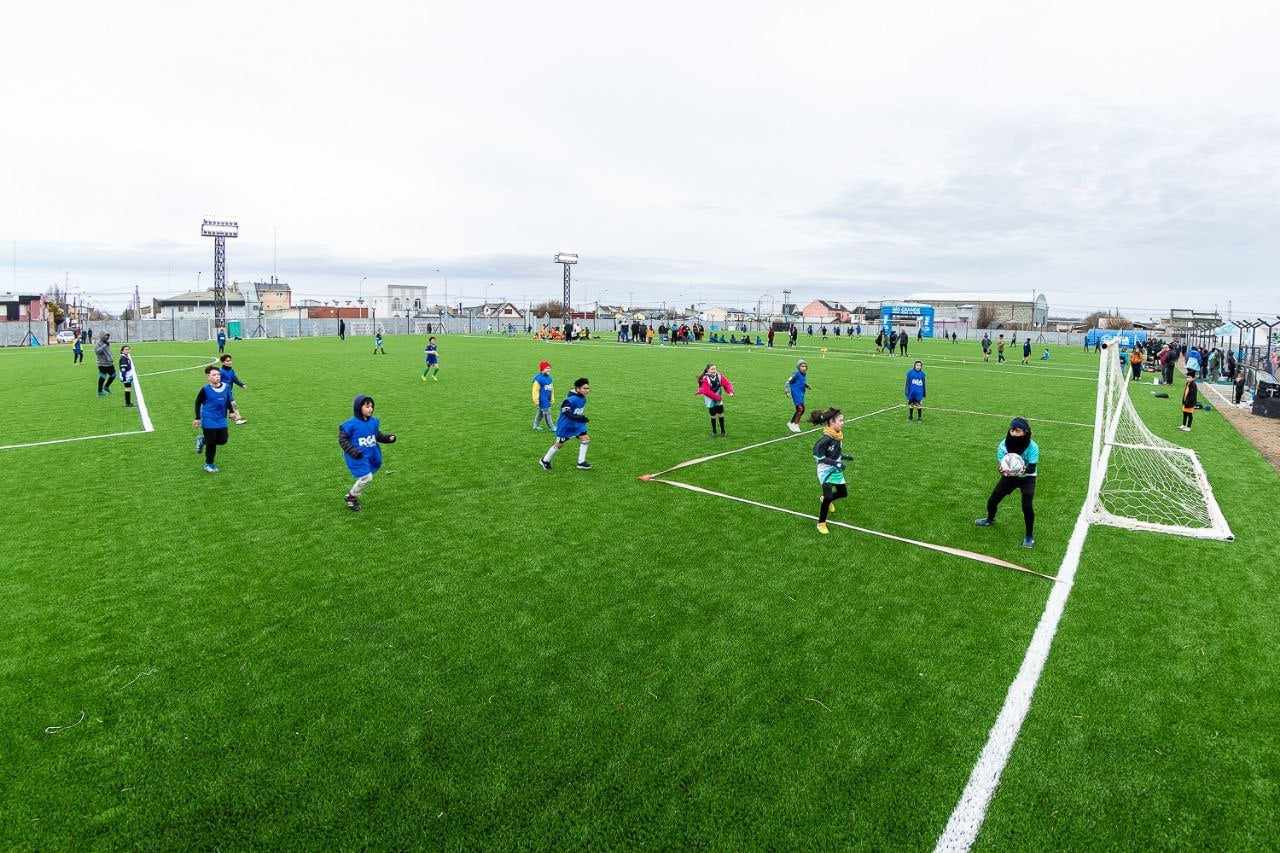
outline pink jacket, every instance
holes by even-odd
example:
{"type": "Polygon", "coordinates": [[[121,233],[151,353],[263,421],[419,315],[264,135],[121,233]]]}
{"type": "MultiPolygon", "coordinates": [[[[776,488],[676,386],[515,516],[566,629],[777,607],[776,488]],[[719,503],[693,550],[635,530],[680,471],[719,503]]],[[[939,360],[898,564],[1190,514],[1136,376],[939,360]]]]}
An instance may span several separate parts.
{"type": "MultiPolygon", "coordinates": [[[[712,389],[710,381],[706,376],[703,376],[695,396],[699,395],[704,396],[717,403],[722,400],[722,395],[718,394],[712,389]]],[[[720,373],[720,379],[722,387],[725,393],[730,394],[734,393],[733,387],[726,375],[720,373]]]]}

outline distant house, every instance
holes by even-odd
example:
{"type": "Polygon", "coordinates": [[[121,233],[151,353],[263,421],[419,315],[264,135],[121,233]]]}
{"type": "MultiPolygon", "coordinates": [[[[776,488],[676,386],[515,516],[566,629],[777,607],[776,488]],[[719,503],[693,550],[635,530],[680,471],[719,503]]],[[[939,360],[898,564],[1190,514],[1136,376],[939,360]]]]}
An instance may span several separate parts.
{"type": "Polygon", "coordinates": [[[840,303],[819,299],[815,299],[803,307],[799,312],[801,317],[805,322],[818,323],[833,323],[846,324],[854,322],[853,311],[840,303]]]}
{"type": "Polygon", "coordinates": [[[269,311],[292,308],[292,299],[291,288],[287,283],[281,282],[273,276],[269,281],[263,281],[253,282],[251,285],[262,311],[269,311]]]}
{"type": "Polygon", "coordinates": [[[0,294],[0,321],[42,321],[46,318],[43,297],[38,295],[21,295],[10,293],[0,294]]]}
{"type": "MultiPolygon", "coordinates": [[[[152,300],[151,316],[162,318],[174,317],[181,318],[214,318],[214,305],[212,289],[196,291],[189,291],[166,298],[152,300]]],[[[226,305],[228,317],[246,317],[246,301],[237,284],[232,284],[226,288],[226,305]]]]}
{"type": "Polygon", "coordinates": [[[935,325],[950,321],[976,322],[984,306],[989,306],[993,328],[1003,328],[1026,326],[1043,326],[1048,320],[1049,308],[1044,294],[1038,294],[1032,299],[1016,293],[968,292],[928,292],[911,294],[905,301],[930,305],[935,308],[935,325]]]}

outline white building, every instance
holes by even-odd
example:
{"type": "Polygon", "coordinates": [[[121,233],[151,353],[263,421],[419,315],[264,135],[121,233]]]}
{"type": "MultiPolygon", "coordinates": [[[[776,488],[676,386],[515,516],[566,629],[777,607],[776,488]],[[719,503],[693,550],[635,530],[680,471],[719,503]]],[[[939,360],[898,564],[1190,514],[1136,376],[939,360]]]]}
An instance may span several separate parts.
{"type": "Polygon", "coordinates": [[[432,309],[427,285],[405,285],[387,284],[384,295],[374,296],[368,300],[368,306],[380,317],[393,316],[404,316],[407,311],[410,316],[427,315],[432,309]]]}

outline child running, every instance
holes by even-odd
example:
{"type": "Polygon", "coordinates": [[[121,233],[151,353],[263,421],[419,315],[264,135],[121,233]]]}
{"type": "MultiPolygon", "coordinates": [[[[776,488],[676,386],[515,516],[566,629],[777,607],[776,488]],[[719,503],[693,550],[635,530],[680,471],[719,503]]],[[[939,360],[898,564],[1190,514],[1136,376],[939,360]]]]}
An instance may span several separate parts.
{"type": "Polygon", "coordinates": [[[1006,436],[997,447],[996,456],[1000,477],[987,501],[986,516],[976,520],[975,524],[980,527],[989,527],[994,525],[997,509],[1002,500],[1014,491],[1020,491],[1025,533],[1022,547],[1029,549],[1034,547],[1034,499],[1039,453],[1038,445],[1031,439],[1031,429],[1027,420],[1021,417],[1014,417],[1006,436]],[[1007,474],[999,464],[1007,454],[1018,454],[1024,459],[1025,469],[1021,474],[1007,474]]]}
{"type": "Polygon", "coordinates": [[[220,368],[214,363],[204,368],[208,383],[201,388],[195,399],[195,417],[192,427],[201,428],[202,434],[196,438],[196,452],[204,451],[205,459],[204,470],[209,473],[216,473],[220,470],[215,463],[217,448],[226,444],[228,439],[227,416],[233,402],[232,388],[223,382],[220,368]]]}
{"type": "Polygon", "coordinates": [[[720,435],[725,435],[725,421],[723,400],[725,396],[734,396],[733,386],[726,376],[720,374],[717,367],[714,363],[709,363],[698,378],[699,387],[694,396],[703,396],[711,419],[711,435],[716,436],[716,427],[718,418],[720,435]]]}
{"type": "Polygon", "coordinates": [[[123,345],[120,350],[119,365],[120,377],[124,392],[124,407],[133,407],[132,395],[134,372],[131,356],[131,349],[130,345],[123,345]]]}
{"type": "MultiPolygon", "coordinates": [[[[232,365],[233,360],[231,354],[223,354],[219,360],[219,367],[222,381],[230,387],[246,388],[245,384],[238,376],[232,365]]],[[[231,416],[237,425],[242,425],[247,422],[238,410],[238,402],[233,400],[230,409],[231,416]]]]}
{"type": "Polygon", "coordinates": [[[918,420],[923,421],[923,410],[922,405],[926,395],[926,375],[922,368],[921,360],[915,360],[912,370],[907,371],[904,391],[908,410],[908,421],[913,420],[913,416],[918,415],[918,420]]]}
{"type": "Polygon", "coordinates": [[[110,394],[110,386],[115,381],[116,371],[110,349],[110,334],[104,331],[95,347],[95,353],[98,369],[98,396],[103,397],[110,394]]]}
{"type": "Polygon", "coordinates": [[[353,416],[338,427],[338,443],[344,454],[343,459],[349,471],[356,479],[344,498],[347,507],[353,512],[361,509],[359,497],[382,465],[382,452],[379,444],[392,444],[396,442],[396,435],[381,433],[379,419],[374,416],[375,404],[373,398],[360,393],[353,399],[353,416]]]}
{"type": "Polygon", "coordinates": [[[386,354],[383,345],[383,336],[381,330],[377,330],[375,334],[374,347],[373,354],[386,354]]]}
{"type": "Polygon", "coordinates": [[[425,352],[426,366],[420,379],[425,382],[429,374],[434,381],[438,381],[439,366],[438,351],[435,336],[430,336],[424,351],[425,352]]]}
{"type": "Polygon", "coordinates": [[[824,411],[815,412],[811,416],[812,423],[823,426],[823,434],[813,448],[817,476],[822,488],[822,494],[817,531],[822,534],[828,534],[827,517],[834,508],[834,502],[847,496],[848,492],[844,474],[845,462],[852,459],[851,455],[845,454],[842,448],[844,417],[839,409],[831,408],[824,411]]]}
{"type": "Polygon", "coordinates": [[[1028,365],[1029,363],[1032,351],[1032,346],[1029,335],[1024,341],[1022,355],[1022,365],[1028,365]]]}
{"type": "Polygon", "coordinates": [[[555,427],[556,440],[541,459],[539,463],[544,470],[551,471],[553,458],[563,445],[571,439],[575,438],[579,439],[579,448],[577,468],[581,470],[589,470],[592,466],[586,459],[590,438],[588,431],[588,419],[584,414],[590,389],[589,381],[586,377],[575,380],[573,390],[561,404],[559,417],[555,427]]]}
{"type": "Polygon", "coordinates": [[[548,429],[554,429],[550,416],[550,408],[553,397],[553,386],[550,362],[543,360],[538,364],[538,371],[533,377],[531,390],[532,396],[532,401],[536,408],[532,427],[533,431],[541,431],[543,421],[548,429]]]}
{"type": "Polygon", "coordinates": [[[1182,424],[1178,430],[1185,432],[1191,432],[1193,415],[1198,396],[1198,388],[1196,380],[1196,374],[1195,370],[1188,370],[1182,398],[1182,424]]]}
{"type": "Polygon", "coordinates": [[[787,426],[788,430],[793,433],[800,433],[800,423],[805,410],[805,395],[810,386],[806,383],[808,366],[806,361],[802,359],[797,362],[795,371],[786,383],[786,387],[789,392],[792,401],[795,408],[794,413],[787,426]]]}

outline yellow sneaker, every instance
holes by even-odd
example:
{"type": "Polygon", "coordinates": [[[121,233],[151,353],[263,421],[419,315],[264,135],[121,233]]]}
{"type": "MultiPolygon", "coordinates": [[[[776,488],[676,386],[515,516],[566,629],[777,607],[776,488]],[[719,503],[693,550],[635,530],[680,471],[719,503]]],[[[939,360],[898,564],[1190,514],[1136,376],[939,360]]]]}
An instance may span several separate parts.
{"type": "Polygon", "coordinates": [[[818,532],[825,535],[829,533],[828,525],[824,522],[817,523],[817,528],[818,532]]]}

